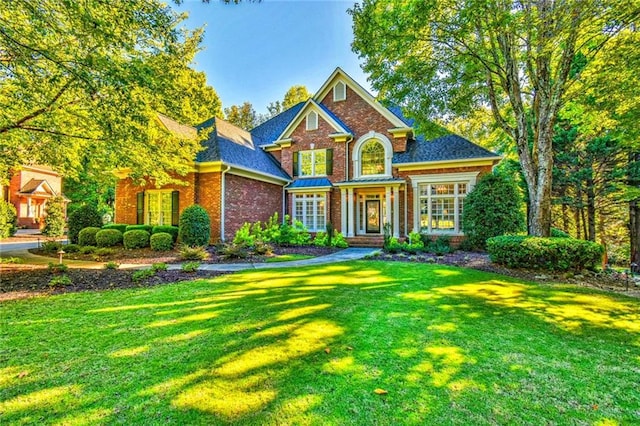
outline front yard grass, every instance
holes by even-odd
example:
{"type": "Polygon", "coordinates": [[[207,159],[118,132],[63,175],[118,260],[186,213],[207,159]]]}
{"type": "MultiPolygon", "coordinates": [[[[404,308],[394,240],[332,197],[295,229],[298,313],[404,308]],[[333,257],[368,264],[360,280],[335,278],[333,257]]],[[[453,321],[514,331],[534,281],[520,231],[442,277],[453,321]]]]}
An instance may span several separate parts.
{"type": "Polygon", "coordinates": [[[312,258],[315,256],[304,254],[298,254],[292,253],[294,254],[287,254],[277,255],[270,257],[265,260],[266,263],[273,263],[293,261],[308,259],[312,258]]]}
{"type": "Polygon", "coordinates": [[[217,424],[224,423],[257,424],[631,424],[640,422],[640,304],[638,300],[567,286],[542,286],[483,272],[436,265],[389,262],[356,262],[324,266],[243,272],[211,279],[151,288],[67,294],[0,303],[0,424],[217,424]]]}

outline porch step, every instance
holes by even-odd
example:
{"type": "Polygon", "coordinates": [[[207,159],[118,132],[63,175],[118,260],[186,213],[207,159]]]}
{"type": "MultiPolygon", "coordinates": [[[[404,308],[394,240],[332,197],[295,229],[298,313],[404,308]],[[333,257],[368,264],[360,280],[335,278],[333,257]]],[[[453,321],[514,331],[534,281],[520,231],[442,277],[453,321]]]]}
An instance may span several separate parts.
{"type": "Polygon", "coordinates": [[[346,239],[349,244],[349,246],[354,247],[382,248],[384,243],[384,237],[379,235],[374,236],[363,236],[347,237],[346,239]]]}

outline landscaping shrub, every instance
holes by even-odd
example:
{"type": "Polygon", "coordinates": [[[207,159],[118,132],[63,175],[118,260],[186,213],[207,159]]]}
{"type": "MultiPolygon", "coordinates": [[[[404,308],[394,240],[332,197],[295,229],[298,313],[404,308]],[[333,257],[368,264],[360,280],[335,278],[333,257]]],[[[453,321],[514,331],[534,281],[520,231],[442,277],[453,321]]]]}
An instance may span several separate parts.
{"type": "Polygon", "coordinates": [[[95,252],[96,248],[95,246],[84,246],[80,247],[80,253],[83,254],[91,254],[95,252]]]}
{"type": "Polygon", "coordinates": [[[168,267],[166,263],[160,262],[152,264],[151,268],[156,272],[163,271],[167,271],[168,267]]]}
{"type": "Polygon", "coordinates": [[[254,253],[258,255],[271,255],[273,252],[273,247],[269,244],[262,241],[256,241],[256,242],[253,248],[254,253]]]}
{"type": "Polygon", "coordinates": [[[88,227],[84,228],[79,232],[77,240],[79,245],[84,246],[97,246],[96,235],[101,229],[97,227],[88,227]]]}
{"type": "Polygon", "coordinates": [[[144,230],[140,229],[136,229],[134,230],[130,230],[124,233],[123,238],[124,247],[127,249],[135,249],[144,248],[149,246],[150,237],[150,233],[144,230]]]}
{"type": "Polygon", "coordinates": [[[500,236],[487,239],[487,250],[493,262],[515,268],[541,269],[559,271],[590,269],[595,269],[601,261],[604,250],[602,246],[593,242],[569,238],[546,238],[527,236],[500,236]]]}
{"type": "Polygon", "coordinates": [[[95,249],[93,253],[95,254],[97,258],[105,256],[109,256],[114,254],[117,252],[113,249],[108,247],[101,247],[103,248],[99,248],[95,249]]]}
{"type": "Polygon", "coordinates": [[[178,238],[179,232],[179,228],[176,226],[154,226],[152,229],[151,234],[153,235],[159,233],[167,233],[171,235],[173,240],[173,243],[176,243],[178,238]]]}
{"type": "Polygon", "coordinates": [[[285,215],[284,223],[280,227],[280,234],[275,242],[280,245],[285,246],[302,246],[310,244],[311,237],[308,231],[302,222],[295,220],[291,223],[288,215],[285,215]]]}
{"type": "Polygon", "coordinates": [[[210,226],[210,219],[208,213],[202,206],[196,205],[192,205],[185,209],[180,216],[179,225],[179,238],[182,243],[189,246],[207,246],[209,243],[211,231],[210,226]]]}
{"type": "Polygon", "coordinates": [[[17,231],[17,213],[15,207],[10,203],[6,201],[0,199],[0,239],[9,237],[14,235],[17,231]]]}
{"type": "Polygon", "coordinates": [[[160,232],[151,235],[150,240],[150,246],[152,250],[157,251],[170,251],[173,247],[173,241],[174,243],[173,237],[168,233],[160,232]]]}
{"type": "Polygon", "coordinates": [[[272,243],[277,243],[280,237],[280,230],[281,224],[278,218],[278,214],[276,211],[269,219],[265,224],[262,230],[261,234],[263,242],[272,243]]]}
{"type": "Polygon", "coordinates": [[[328,246],[328,235],[327,233],[323,231],[318,231],[320,232],[317,232],[312,242],[313,245],[316,246],[320,247],[324,247],[328,246]]]}
{"type": "Polygon", "coordinates": [[[123,234],[119,230],[115,229],[103,229],[96,233],[95,238],[96,245],[99,247],[112,247],[121,244],[123,240],[123,234]]]}
{"type": "Polygon", "coordinates": [[[131,225],[123,224],[110,223],[110,224],[105,225],[101,228],[104,229],[115,229],[119,231],[123,234],[126,232],[128,226],[130,226],[131,225]]]}
{"type": "MultiPolygon", "coordinates": [[[[142,281],[155,275],[156,271],[150,268],[146,268],[148,269],[144,269],[138,270],[134,272],[133,273],[131,277],[132,281],[137,283],[142,281]]],[[[140,231],[142,230],[134,230],[134,232],[140,231]]],[[[145,232],[147,231],[143,231],[141,232],[145,232]]]]}
{"type": "Polygon", "coordinates": [[[76,244],[69,244],[62,246],[62,248],[66,253],[76,253],[80,251],[80,246],[76,244]]]}
{"type": "Polygon", "coordinates": [[[64,229],[66,225],[65,216],[64,198],[57,196],[47,202],[45,210],[46,212],[45,225],[42,230],[42,234],[49,237],[59,237],[64,235],[64,229]]]}
{"type": "Polygon", "coordinates": [[[64,287],[72,285],[72,282],[70,278],[66,275],[62,275],[58,276],[52,277],[48,284],[49,286],[53,288],[60,287],[64,287]]]}
{"type": "Polygon", "coordinates": [[[204,260],[208,257],[208,253],[205,248],[200,246],[192,247],[183,244],[180,246],[179,251],[180,258],[183,260],[204,260]]]}
{"type": "Polygon", "coordinates": [[[76,209],[68,218],[68,237],[71,243],[79,243],[79,234],[82,229],[89,227],[102,227],[102,218],[94,206],[89,205],[85,205],[76,209]]]}
{"type": "Polygon", "coordinates": [[[342,248],[346,248],[348,247],[348,243],[345,238],[343,234],[340,232],[334,232],[333,237],[330,241],[330,245],[333,247],[342,248]]]}
{"type": "Polygon", "coordinates": [[[388,240],[385,245],[384,250],[389,253],[393,253],[392,254],[401,252],[403,248],[402,244],[400,243],[396,237],[389,237],[388,240]]]}
{"type": "Polygon", "coordinates": [[[43,241],[41,248],[44,252],[49,253],[54,253],[58,252],[62,247],[63,249],[63,244],[60,242],[53,240],[43,241]]]}
{"type": "Polygon", "coordinates": [[[222,248],[220,252],[223,257],[227,259],[241,259],[249,257],[249,252],[248,248],[242,245],[232,243],[230,244],[225,244],[222,248]]]}
{"type": "Polygon", "coordinates": [[[193,273],[197,271],[200,266],[200,262],[187,262],[182,265],[181,268],[182,271],[188,273],[193,273]]]}
{"type": "Polygon", "coordinates": [[[237,230],[233,239],[233,245],[239,246],[245,248],[251,248],[255,245],[256,239],[256,235],[251,234],[252,228],[250,223],[245,222],[241,227],[237,230]]]}
{"type": "Polygon", "coordinates": [[[153,227],[154,226],[148,225],[127,225],[126,228],[125,232],[135,230],[142,230],[147,232],[150,234],[152,233],[153,227]]]}
{"type": "Polygon", "coordinates": [[[487,174],[482,177],[473,189],[465,198],[462,225],[463,231],[470,244],[474,247],[482,248],[486,247],[486,240],[495,236],[519,232],[525,230],[525,216],[522,210],[522,198],[515,183],[506,177],[499,174],[487,174]]]}
{"type": "Polygon", "coordinates": [[[447,235],[442,235],[432,242],[429,238],[429,243],[425,247],[425,251],[432,253],[438,256],[441,256],[445,254],[452,253],[454,250],[451,244],[451,237],[447,235]]]}
{"type": "Polygon", "coordinates": [[[408,253],[412,254],[416,254],[420,252],[424,251],[425,247],[422,237],[419,233],[415,232],[411,232],[408,238],[402,245],[402,250],[408,253]]]}
{"type": "Polygon", "coordinates": [[[567,233],[566,232],[556,228],[551,227],[550,236],[553,238],[571,238],[571,236],[567,233]]]}
{"type": "Polygon", "coordinates": [[[107,262],[104,266],[105,269],[114,270],[119,268],[120,266],[121,265],[114,261],[109,261],[111,262],[107,262]]]}
{"type": "Polygon", "coordinates": [[[50,262],[48,264],[48,270],[52,273],[56,274],[63,273],[67,272],[69,268],[66,264],[50,262]]]}

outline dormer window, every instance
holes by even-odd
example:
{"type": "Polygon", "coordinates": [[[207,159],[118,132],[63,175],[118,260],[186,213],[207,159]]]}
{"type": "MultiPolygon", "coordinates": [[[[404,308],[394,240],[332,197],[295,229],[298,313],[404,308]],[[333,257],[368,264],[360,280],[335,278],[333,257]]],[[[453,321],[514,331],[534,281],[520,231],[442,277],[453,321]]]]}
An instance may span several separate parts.
{"type": "Polygon", "coordinates": [[[333,100],[336,101],[341,101],[346,100],[346,86],[344,82],[339,81],[334,87],[333,90],[333,100]]]}
{"type": "Polygon", "coordinates": [[[389,139],[383,135],[372,131],[359,138],[354,145],[353,154],[353,162],[354,178],[387,177],[392,178],[392,165],[393,147],[389,139]]]}
{"type": "Polygon", "coordinates": [[[306,119],[306,129],[307,131],[312,130],[316,130],[318,127],[318,115],[316,112],[312,111],[307,114],[306,119]]]}

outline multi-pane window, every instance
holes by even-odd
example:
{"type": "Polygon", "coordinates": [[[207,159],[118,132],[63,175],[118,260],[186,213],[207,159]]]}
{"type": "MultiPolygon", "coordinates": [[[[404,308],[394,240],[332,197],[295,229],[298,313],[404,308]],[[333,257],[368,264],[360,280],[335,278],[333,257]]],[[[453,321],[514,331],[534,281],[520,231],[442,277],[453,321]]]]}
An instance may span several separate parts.
{"type": "Polygon", "coordinates": [[[294,206],[293,211],[294,215],[293,219],[297,220],[303,223],[308,230],[314,232],[325,230],[326,220],[326,198],[324,193],[310,193],[308,194],[294,194],[293,199],[294,206]]]}
{"type": "Polygon", "coordinates": [[[381,175],[385,173],[385,150],[382,144],[376,140],[372,140],[367,142],[362,146],[360,154],[361,160],[361,176],[372,175],[381,175]]]}
{"type": "Polygon", "coordinates": [[[147,219],[146,223],[150,225],[171,225],[172,219],[172,191],[154,191],[147,194],[147,219]]]}
{"type": "Polygon", "coordinates": [[[463,209],[464,199],[467,193],[467,183],[427,183],[419,185],[420,212],[420,228],[421,232],[432,233],[456,233],[461,232],[461,221],[463,209]]]}
{"type": "Polygon", "coordinates": [[[312,150],[308,151],[298,151],[299,159],[298,157],[299,176],[323,176],[327,174],[327,150],[312,150]]]}

